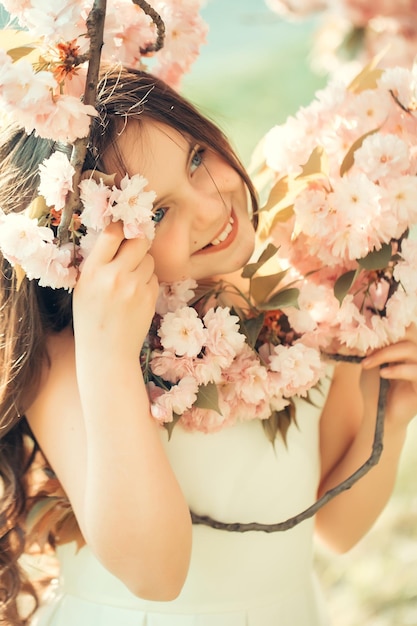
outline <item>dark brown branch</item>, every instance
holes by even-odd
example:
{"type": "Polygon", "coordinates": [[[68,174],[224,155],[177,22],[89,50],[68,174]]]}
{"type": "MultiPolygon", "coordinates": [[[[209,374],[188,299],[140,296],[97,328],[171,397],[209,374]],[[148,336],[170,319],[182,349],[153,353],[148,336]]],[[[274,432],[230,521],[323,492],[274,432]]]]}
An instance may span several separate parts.
{"type": "MultiPolygon", "coordinates": [[[[106,11],[106,0],[94,0],[93,6],[87,19],[87,30],[90,41],[88,56],[89,61],[83,102],[87,105],[95,105],[100,64],[101,52],[103,41],[104,26],[106,11]]],[[[82,170],[86,155],[89,137],[78,138],[74,143],[71,158],[71,163],[75,170],[73,178],[73,191],[69,193],[65,206],[62,211],[61,219],[58,231],[58,238],[61,244],[66,243],[69,238],[69,229],[72,217],[75,211],[81,212],[81,204],[79,186],[81,180],[82,170]]]]}
{"type": "MultiPolygon", "coordinates": [[[[218,521],[206,516],[201,516],[191,512],[191,516],[193,524],[207,525],[215,529],[237,532],[260,531],[268,533],[287,530],[292,528],[306,519],[311,517],[323,506],[333,498],[344,491],[349,489],[374,466],[379,462],[383,447],[384,417],[389,381],[385,379],[380,378],[380,385],[378,399],[376,423],[371,455],[365,463],[350,476],[341,483],[328,491],[312,505],[302,512],[282,522],[271,524],[264,524],[255,522],[247,523],[227,523],[218,521]]],[[[348,358],[338,356],[338,360],[348,360],[348,358]]]]}
{"type": "Polygon", "coordinates": [[[157,36],[156,40],[153,44],[149,44],[146,48],[141,48],[140,51],[143,55],[153,52],[156,52],[162,48],[164,44],[165,34],[165,25],[161,17],[153,8],[149,3],[144,0],[132,0],[133,3],[138,6],[143,10],[145,14],[150,16],[157,29],[157,36]]]}

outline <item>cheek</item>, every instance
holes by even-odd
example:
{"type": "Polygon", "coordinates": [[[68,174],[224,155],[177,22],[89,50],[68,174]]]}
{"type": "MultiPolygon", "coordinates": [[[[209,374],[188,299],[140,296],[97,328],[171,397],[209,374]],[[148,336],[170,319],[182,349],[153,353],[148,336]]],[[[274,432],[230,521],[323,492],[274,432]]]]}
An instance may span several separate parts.
{"type": "Polygon", "coordinates": [[[150,252],[154,260],[155,266],[154,271],[160,282],[174,282],[185,278],[184,268],[185,262],[183,255],[180,253],[178,245],[175,245],[175,241],[167,239],[162,242],[155,241],[151,247],[150,252]]]}
{"type": "Polygon", "coordinates": [[[224,188],[232,191],[236,191],[243,192],[244,188],[244,184],[241,178],[237,172],[227,164],[223,164],[225,165],[219,167],[217,178],[221,183],[224,188]]]}

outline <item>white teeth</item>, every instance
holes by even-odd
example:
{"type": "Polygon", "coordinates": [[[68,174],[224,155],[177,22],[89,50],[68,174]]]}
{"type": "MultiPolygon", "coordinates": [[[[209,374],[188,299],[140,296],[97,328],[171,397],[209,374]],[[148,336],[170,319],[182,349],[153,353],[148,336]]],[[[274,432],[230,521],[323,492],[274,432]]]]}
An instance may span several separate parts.
{"type": "Polygon", "coordinates": [[[211,245],[215,246],[219,244],[225,240],[227,238],[231,231],[233,226],[234,220],[231,216],[227,225],[224,230],[217,238],[210,242],[212,244],[211,245]]]}

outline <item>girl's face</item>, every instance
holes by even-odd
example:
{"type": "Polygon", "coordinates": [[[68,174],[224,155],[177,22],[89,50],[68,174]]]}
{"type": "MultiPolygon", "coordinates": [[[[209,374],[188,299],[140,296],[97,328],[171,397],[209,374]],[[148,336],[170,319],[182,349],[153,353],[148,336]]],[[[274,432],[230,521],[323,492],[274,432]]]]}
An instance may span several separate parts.
{"type": "Polygon", "coordinates": [[[254,229],[248,213],[248,193],[240,176],[215,152],[194,142],[169,126],[161,123],[145,121],[140,125],[133,123],[118,137],[117,146],[129,175],[140,173],[148,180],[148,189],[155,191],[157,195],[154,203],[155,237],[150,250],[155,262],[155,272],[161,282],[173,282],[189,278],[199,280],[230,273],[243,267],[252,254],[254,245],[254,229]]]}

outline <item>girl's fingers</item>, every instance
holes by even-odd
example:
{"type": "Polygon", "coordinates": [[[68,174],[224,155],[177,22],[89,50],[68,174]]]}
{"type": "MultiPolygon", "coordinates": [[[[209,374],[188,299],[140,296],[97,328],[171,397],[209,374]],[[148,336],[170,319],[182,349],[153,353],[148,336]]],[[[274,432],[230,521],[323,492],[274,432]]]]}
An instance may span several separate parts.
{"type": "Polygon", "coordinates": [[[114,261],[120,264],[127,271],[135,271],[140,264],[147,253],[150,247],[148,239],[144,237],[142,238],[126,239],[124,235],[122,221],[110,223],[98,236],[93,248],[86,260],[86,265],[91,267],[96,266],[103,266],[114,261]]]}
{"type": "Polygon", "coordinates": [[[111,261],[117,253],[121,245],[124,240],[123,225],[121,221],[116,222],[112,222],[99,234],[89,257],[102,265],[111,261]]]}
{"type": "Polygon", "coordinates": [[[398,363],[389,365],[380,369],[380,377],[395,380],[401,380],[406,381],[413,382],[417,384],[417,363],[398,363]]]}
{"type": "Polygon", "coordinates": [[[141,260],[140,262],[136,264],[136,267],[132,268],[132,272],[137,272],[139,279],[145,284],[149,283],[149,282],[154,275],[154,259],[150,254],[146,254],[141,260]]]}
{"type": "Polygon", "coordinates": [[[413,341],[402,341],[381,349],[363,359],[362,366],[366,369],[382,365],[386,363],[403,362],[413,362],[417,363],[417,344],[413,341]]]}
{"type": "Polygon", "coordinates": [[[145,238],[136,238],[134,239],[124,239],[120,245],[118,251],[114,257],[114,261],[121,264],[122,267],[127,271],[135,271],[138,267],[142,265],[144,259],[148,258],[147,264],[149,265],[149,259],[152,259],[152,272],[153,270],[153,260],[148,253],[149,247],[149,241],[145,238]]]}

